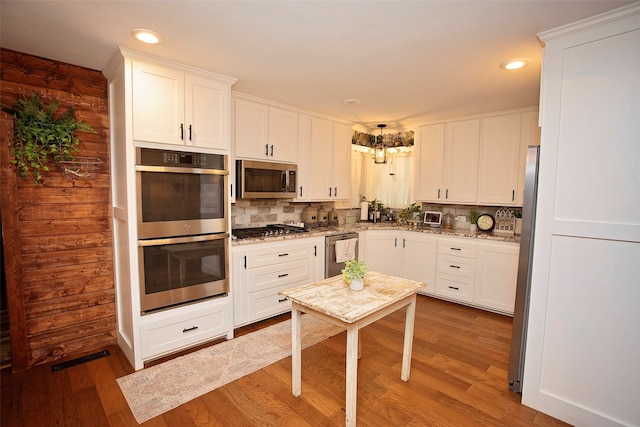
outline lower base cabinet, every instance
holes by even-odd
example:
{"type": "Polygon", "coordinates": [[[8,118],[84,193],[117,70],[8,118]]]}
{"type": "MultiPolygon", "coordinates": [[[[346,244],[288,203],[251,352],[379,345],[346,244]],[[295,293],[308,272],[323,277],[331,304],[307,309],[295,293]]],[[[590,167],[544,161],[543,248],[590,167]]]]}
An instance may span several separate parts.
{"type": "Polygon", "coordinates": [[[517,275],[519,247],[518,243],[449,236],[442,236],[414,231],[382,230],[367,230],[365,239],[366,243],[366,261],[370,270],[376,271],[426,283],[427,287],[418,292],[508,315],[513,315],[517,275]]]}
{"type": "Polygon", "coordinates": [[[519,244],[502,242],[483,242],[478,244],[476,263],[476,280],[474,292],[474,303],[480,306],[508,313],[513,315],[518,270],[519,244]]]}
{"type": "Polygon", "coordinates": [[[427,285],[418,292],[422,294],[431,295],[435,293],[435,282],[437,237],[417,232],[390,230],[367,230],[366,235],[366,263],[370,270],[404,278],[423,282],[427,285]]]}
{"type": "Polygon", "coordinates": [[[300,238],[284,241],[239,245],[232,248],[232,270],[233,274],[231,285],[234,302],[234,326],[238,327],[284,313],[291,309],[291,302],[277,294],[282,290],[306,284],[322,279],[324,271],[324,237],[319,238],[300,238]]]}
{"type": "Polygon", "coordinates": [[[181,350],[212,339],[225,336],[229,339],[233,338],[233,322],[230,297],[220,297],[198,303],[187,305],[169,310],[147,315],[141,317],[140,326],[141,354],[142,360],[148,360],[181,350]]]}

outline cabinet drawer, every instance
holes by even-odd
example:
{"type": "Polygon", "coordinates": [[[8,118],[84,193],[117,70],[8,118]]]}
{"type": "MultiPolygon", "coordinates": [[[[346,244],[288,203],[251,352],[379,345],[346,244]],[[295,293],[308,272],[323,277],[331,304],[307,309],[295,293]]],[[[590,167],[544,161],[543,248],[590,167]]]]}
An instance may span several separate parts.
{"type": "Polygon", "coordinates": [[[476,258],[476,243],[463,240],[438,240],[438,254],[445,254],[469,258],[476,258]]]}
{"type": "Polygon", "coordinates": [[[473,302],[473,295],[474,279],[462,277],[438,274],[436,279],[435,294],[438,295],[456,300],[467,302],[473,302]]]}
{"type": "Polygon", "coordinates": [[[302,260],[251,269],[247,270],[248,282],[248,291],[249,293],[296,283],[306,284],[311,282],[311,274],[309,262],[306,258],[302,260]]]}
{"type": "Polygon", "coordinates": [[[232,331],[232,309],[228,298],[218,301],[208,301],[199,307],[195,304],[164,312],[143,316],[140,327],[141,347],[142,360],[165,354],[217,337],[225,335],[232,331]]]}
{"type": "MultiPolygon", "coordinates": [[[[291,308],[291,301],[277,294],[278,292],[292,287],[291,285],[286,285],[280,287],[252,293],[248,297],[248,312],[249,322],[253,322],[259,320],[277,315],[289,311],[291,308]]],[[[293,287],[304,284],[300,283],[298,284],[294,284],[293,287]]]]}
{"type": "Polygon", "coordinates": [[[475,278],[475,266],[476,262],[475,259],[442,255],[438,255],[437,260],[437,272],[442,273],[471,278],[475,278]]]}
{"type": "Polygon", "coordinates": [[[250,269],[301,260],[308,260],[311,255],[311,247],[307,244],[294,244],[292,245],[280,245],[268,248],[257,248],[249,250],[247,256],[247,268],[250,269]]]}

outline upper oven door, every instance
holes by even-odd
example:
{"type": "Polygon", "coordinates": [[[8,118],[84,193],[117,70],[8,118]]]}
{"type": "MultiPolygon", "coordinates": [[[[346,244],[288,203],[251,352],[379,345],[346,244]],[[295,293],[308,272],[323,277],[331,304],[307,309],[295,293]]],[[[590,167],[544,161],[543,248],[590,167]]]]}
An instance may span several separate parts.
{"type": "Polygon", "coordinates": [[[138,237],[142,239],[224,232],[228,231],[227,209],[228,193],[228,171],[223,170],[137,165],[136,170],[138,230],[138,237]]]}

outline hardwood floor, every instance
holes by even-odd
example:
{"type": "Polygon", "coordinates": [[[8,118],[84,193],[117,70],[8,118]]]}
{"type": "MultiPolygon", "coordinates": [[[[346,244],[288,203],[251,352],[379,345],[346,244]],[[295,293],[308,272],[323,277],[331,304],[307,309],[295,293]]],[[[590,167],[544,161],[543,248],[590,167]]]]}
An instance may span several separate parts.
{"type": "MultiPolygon", "coordinates": [[[[368,426],[559,426],[566,424],[520,404],[520,396],[509,390],[507,376],[511,330],[511,318],[418,295],[411,375],[409,382],[400,381],[404,320],[403,309],[361,330],[363,358],[359,360],[357,425],[368,426]]],[[[287,358],[202,396],[143,424],[149,426],[344,426],[345,372],[345,332],[302,351],[302,394],[298,399],[291,394],[291,357],[287,358]]],[[[46,364],[19,373],[1,372],[1,426],[131,426],[137,424],[115,379],[134,371],[117,347],[109,347],[110,356],[55,372],[46,364]]],[[[237,336],[290,317],[284,315],[237,331],[237,336]]]]}

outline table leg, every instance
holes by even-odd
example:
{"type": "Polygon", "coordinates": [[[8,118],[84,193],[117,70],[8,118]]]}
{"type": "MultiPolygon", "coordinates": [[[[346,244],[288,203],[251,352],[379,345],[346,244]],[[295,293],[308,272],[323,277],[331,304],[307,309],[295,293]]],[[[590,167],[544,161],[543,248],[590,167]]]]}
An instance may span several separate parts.
{"type": "Polygon", "coordinates": [[[291,314],[292,324],[292,394],[297,397],[301,395],[301,312],[292,306],[291,314]]]}
{"type": "Polygon", "coordinates": [[[357,327],[350,325],[347,329],[346,380],[346,427],[356,426],[356,414],[357,392],[357,376],[358,354],[359,332],[357,327]]]}
{"type": "Polygon", "coordinates": [[[408,381],[410,374],[410,370],[412,351],[412,345],[414,329],[414,325],[416,306],[416,297],[414,293],[412,301],[407,307],[406,313],[405,328],[404,344],[402,365],[401,378],[404,381],[408,381]]]}

